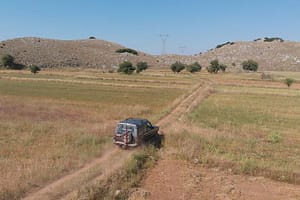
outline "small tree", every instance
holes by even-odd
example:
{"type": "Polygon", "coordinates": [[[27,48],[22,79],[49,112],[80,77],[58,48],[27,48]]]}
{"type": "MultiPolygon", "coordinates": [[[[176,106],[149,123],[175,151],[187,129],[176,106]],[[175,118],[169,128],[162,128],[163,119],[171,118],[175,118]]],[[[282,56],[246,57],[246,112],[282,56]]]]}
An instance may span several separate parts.
{"type": "Polygon", "coordinates": [[[187,71],[192,73],[201,71],[202,67],[198,62],[193,62],[195,63],[186,66],[186,69],[187,71]]]}
{"type": "Polygon", "coordinates": [[[210,63],[210,65],[211,66],[207,67],[207,71],[210,73],[218,73],[219,69],[220,70],[219,66],[219,62],[216,58],[214,61],[213,59],[210,63]]]}
{"type": "Polygon", "coordinates": [[[215,73],[215,74],[219,72],[221,70],[222,72],[226,72],[225,71],[227,67],[225,64],[220,64],[218,60],[216,58],[214,61],[213,59],[210,63],[210,66],[207,67],[207,71],[210,73],[215,73]]]}
{"type": "Polygon", "coordinates": [[[119,65],[119,67],[118,72],[128,74],[132,74],[136,68],[132,65],[132,63],[128,61],[125,61],[119,65]]]}
{"type": "Polygon", "coordinates": [[[286,78],[284,81],[285,84],[289,87],[293,84],[295,80],[291,78],[286,78]]]}
{"type": "Polygon", "coordinates": [[[2,56],[1,59],[1,63],[5,68],[10,69],[14,68],[15,63],[14,62],[14,57],[9,54],[6,54],[2,56]]]}
{"type": "Polygon", "coordinates": [[[148,69],[148,67],[149,67],[147,62],[138,62],[136,68],[136,73],[139,73],[144,70],[148,69]]]}
{"type": "Polygon", "coordinates": [[[172,64],[170,68],[171,68],[171,69],[174,73],[178,73],[182,71],[186,66],[186,65],[178,61],[176,61],[176,62],[172,64]]]}
{"type": "Polygon", "coordinates": [[[219,68],[222,72],[225,72],[227,67],[225,64],[221,64],[220,63],[219,68]]]}
{"type": "Polygon", "coordinates": [[[128,48],[124,48],[116,50],[116,53],[130,53],[134,55],[138,55],[138,52],[136,50],[128,48]]]}
{"type": "Polygon", "coordinates": [[[253,71],[257,71],[258,67],[258,63],[256,61],[249,59],[251,60],[244,61],[242,62],[242,66],[244,70],[253,71]]]}
{"type": "Polygon", "coordinates": [[[29,68],[31,72],[31,73],[35,74],[39,72],[41,70],[38,66],[34,65],[31,65],[29,68]]]}

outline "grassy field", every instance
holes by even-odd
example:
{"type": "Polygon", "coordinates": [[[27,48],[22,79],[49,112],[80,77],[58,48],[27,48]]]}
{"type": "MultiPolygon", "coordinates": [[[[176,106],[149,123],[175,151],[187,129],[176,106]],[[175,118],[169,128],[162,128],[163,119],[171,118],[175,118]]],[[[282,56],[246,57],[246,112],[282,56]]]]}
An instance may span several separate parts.
{"type": "Polygon", "coordinates": [[[145,74],[128,76],[108,73],[104,74],[96,71],[44,71],[40,74],[33,75],[23,71],[0,71],[0,78],[0,199],[17,199],[29,190],[39,187],[52,180],[80,167],[84,163],[101,154],[106,145],[111,143],[111,138],[116,121],[130,117],[139,117],[148,118],[154,122],[161,118],[176,102],[183,95],[192,88],[197,78],[189,76],[177,76],[170,73],[162,76],[150,72],[145,74]]]}
{"type": "Polygon", "coordinates": [[[164,70],[150,70],[142,74],[129,76],[112,73],[104,73],[94,70],[74,70],[44,70],[36,76],[25,71],[0,71],[0,199],[17,199],[28,191],[44,185],[61,176],[79,168],[85,163],[100,155],[107,145],[111,145],[111,138],[116,121],[129,117],[141,117],[150,119],[154,123],[167,113],[202,80],[206,80],[214,85],[214,93],[185,117],[185,121],[171,124],[169,129],[176,134],[166,138],[167,147],[175,149],[176,156],[209,166],[217,166],[240,173],[270,177],[279,180],[295,183],[300,183],[299,177],[300,171],[300,128],[299,124],[300,118],[300,97],[299,73],[292,73],[267,72],[272,78],[268,80],[261,80],[260,73],[228,73],[214,75],[203,73],[192,75],[187,73],[179,74],[174,74],[164,70]],[[282,81],[286,77],[293,77],[296,81],[289,89],[282,81]]]}
{"type": "MultiPolygon", "coordinates": [[[[237,74],[206,75],[200,75],[215,84],[215,92],[210,96],[193,111],[187,115],[185,124],[177,124],[173,130],[180,134],[175,134],[169,139],[168,143],[172,148],[180,149],[177,155],[182,158],[201,163],[208,166],[224,168],[239,173],[269,177],[277,180],[300,184],[300,114],[300,91],[297,84],[292,88],[288,88],[282,83],[280,79],[267,81],[261,81],[257,74],[252,74],[243,73],[238,80],[237,74]],[[253,81],[247,86],[242,82],[251,78],[253,81]]],[[[278,76],[283,77],[286,73],[276,73],[278,76]]],[[[300,77],[294,74],[295,79],[300,77]]]]}

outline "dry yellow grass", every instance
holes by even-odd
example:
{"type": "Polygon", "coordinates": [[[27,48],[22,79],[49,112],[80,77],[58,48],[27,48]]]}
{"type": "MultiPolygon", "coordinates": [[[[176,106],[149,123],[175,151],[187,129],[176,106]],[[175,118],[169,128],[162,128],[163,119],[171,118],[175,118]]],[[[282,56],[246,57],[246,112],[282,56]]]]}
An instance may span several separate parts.
{"type": "MultiPolygon", "coordinates": [[[[136,75],[137,82],[134,82],[134,77],[112,74],[104,74],[111,85],[107,86],[98,83],[103,80],[88,80],[87,84],[80,82],[72,82],[75,75],[68,71],[65,75],[55,75],[56,81],[32,81],[35,77],[30,75],[26,72],[3,72],[1,76],[6,76],[8,79],[0,79],[0,180],[0,199],[18,199],[27,192],[41,187],[50,181],[81,167],[84,163],[101,154],[107,143],[111,144],[111,136],[114,130],[115,123],[119,120],[129,117],[146,117],[153,121],[157,120],[176,104],[176,100],[192,87],[194,79],[184,79],[172,76],[162,78],[158,76],[146,75],[142,78],[136,75]],[[169,88],[166,84],[168,82],[176,86],[185,81],[188,85],[186,89],[169,88]],[[146,86],[135,87],[127,86],[128,82],[135,84],[142,83],[146,86]],[[146,84],[153,84],[156,80],[158,88],[148,88],[146,84]],[[114,84],[117,81],[121,86],[114,84]],[[71,82],[63,82],[68,79],[71,82]]],[[[93,76],[99,77],[104,75],[92,72],[93,76]]]]}

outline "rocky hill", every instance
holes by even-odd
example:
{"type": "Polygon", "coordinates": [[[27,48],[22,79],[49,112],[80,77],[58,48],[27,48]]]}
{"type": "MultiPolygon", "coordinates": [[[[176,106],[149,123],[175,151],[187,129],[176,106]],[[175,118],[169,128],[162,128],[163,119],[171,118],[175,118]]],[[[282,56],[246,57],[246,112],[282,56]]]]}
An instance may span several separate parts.
{"type": "Polygon", "coordinates": [[[37,38],[29,38],[19,38],[11,40],[2,41],[0,44],[0,55],[8,53],[14,57],[17,63],[28,65],[34,64],[43,67],[84,67],[106,69],[116,68],[119,64],[125,60],[128,60],[134,63],[141,61],[146,61],[151,64],[153,64],[153,57],[142,52],[138,52],[138,56],[130,53],[116,53],[116,50],[126,48],[122,46],[114,43],[96,39],[76,40],[57,40],[37,38]]]}
{"type": "Polygon", "coordinates": [[[276,40],[269,42],[262,39],[257,39],[259,40],[248,42],[229,42],[219,46],[218,48],[212,49],[207,52],[192,56],[188,56],[168,55],[160,57],[161,62],[163,62],[167,65],[177,60],[185,63],[189,63],[197,61],[204,66],[208,66],[211,60],[217,59],[228,66],[228,70],[233,71],[238,71],[242,70],[241,63],[248,59],[252,59],[258,62],[259,66],[259,70],[264,71],[264,70],[275,71],[300,71],[300,43],[298,42],[276,40]]]}
{"type": "Polygon", "coordinates": [[[136,55],[129,53],[116,53],[116,50],[126,48],[114,43],[96,39],[76,40],[56,40],[37,38],[17,38],[19,39],[8,40],[0,42],[0,55],[8,53],[15,57],[16,62],[26,65],[34,64],[43,67],[84,67],[97,68],[105,70],[115,68],[124,60],[128,60],[134,63],[141,61],[145,61],[154,67],[168,67],[177,60],[188,64],[197,61],[203,66],[208,66],[211,60],[218,59],[221,63],[225,63],[228,67],[228,71],[239,71],[242,69],[241,64],[244,60],[253,59],[259,63],[259,70],[288,71],[300,71],[300,42],[285,41],[278,39],[268,41],[261,39],[249,42],[230,42],[219,45],[214,49],[196,55],[188,56],[172,55],[154,56],[141,52],[136,55]]]}

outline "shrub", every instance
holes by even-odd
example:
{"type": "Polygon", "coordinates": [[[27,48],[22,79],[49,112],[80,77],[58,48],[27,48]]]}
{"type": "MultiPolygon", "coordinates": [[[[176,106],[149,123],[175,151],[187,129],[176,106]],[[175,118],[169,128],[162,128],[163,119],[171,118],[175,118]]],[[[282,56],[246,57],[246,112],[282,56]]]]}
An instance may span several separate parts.
{"type": "Polygon", "coordinates": [[[275,132],[268,135],[268,140],[267,141],[274,144],[277,143],[279,143],[282,139],[281,134],[277,132],[275,132]]]}
{"type": "Polygon", "coordinates": [[[201,71],[202,67],[198,62],[193,62],[195,63],[186,66],[186,69],[187,71],[192,73],[196,72],[201,71]]]}
{"type": "Polygon", "coordinates": [[[29,68],[31,72],[31,73],[35,74],[39,72],[41,70],[38,66],[34,65],[31,65],[29,68]]]}
{"type": "Polygon", "coordinates": [[[215,74],[219,72],[221,70],[223,72],[225,72],[227,67],[225,64],[219,64],[219,62],[216,58],[214,61],[213,59],[210,63],[210,66],[207,67],[207,71],[210,73],[215,73],[215,74]]]}
{"type": "Polygon", "coordinates": [[[272,38],[265,37],[264,40],[264,42],[269,42],[278,41],[282,42],[285,41],[281,38],[277,37],[270,37],[272,38]]]}
{"type": "Polygon", "coordinates": [[[235,43],[233,42],[225,42],[227,43],[220,44],[216,46],[216,48],[220,48],[226,45],[233,45],[235,43]]]}
{"type": "Polygon", "coordinates": [[[183,70],[186,66],[186,65],[178,61],[176,61],[176,62],[172,64],[170,68],[171,68],[171,69],[174,73],[178,73],[183,70]]]}
{"type": "Polygon", "coordinates": [[[96,39],[96,37],[92,36],[90,37],[88,38],[90,39],[96,39]]]}
{"type": "Polygon", "coordinates": [[[138,52],[136,50],[128,48],[122,48],[124,49],[120,49],[116,50],[116,53],[130,53],[136,55],[138,55],[138,52]]]}
{"type": "Polygon", "coordinates": [[[6,54],[2,56],[1,59],[1,65],[5,67],[3,68],[9,69],[20,70],[24,68],[25,66],[21,64],[15,63],[14,58],[14,57],[8,54],[6,54]]]}
{"type": "Polygon", "coordinates": [[[251,60],[244,61],[242,62],[242,66],[244,70],[253,71],[257,71],[258,67],[258,63],[256,61],[249,59],[251,60]]]}
{"type": "Polygon", "coordinates": [[[132,65],[132,63],[128,61],[125,61],[119,65],[119,67],[118,72],[128,74],[132,74],[136,68],[132,65]]]}
{"type": "Polygon", "coordinates": [[[1,59],[1,63],[4,67],[10,69],[8,68],[13,68],[11,67],[15,64],[14,61],[14,57],[9,54],[6,54],[2,56],[1,59]]]}
{"type": "Polygon", "coordinates": [[[139,73],[144,70],[148,69],[148,67],[149,67],[147,62],[138,62],[136,68],[136,73],[139,73]]]}
{"type": "Polygon", "coordinates": [[[289,87],[293,84],[295,80],[291,78],[286,78],[284,81],[285,84],[289,87]]]}

